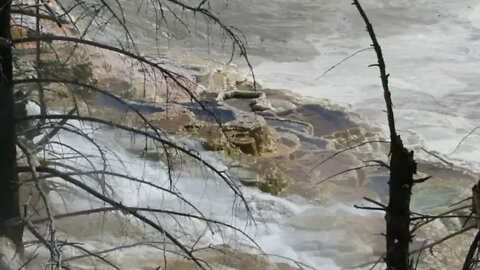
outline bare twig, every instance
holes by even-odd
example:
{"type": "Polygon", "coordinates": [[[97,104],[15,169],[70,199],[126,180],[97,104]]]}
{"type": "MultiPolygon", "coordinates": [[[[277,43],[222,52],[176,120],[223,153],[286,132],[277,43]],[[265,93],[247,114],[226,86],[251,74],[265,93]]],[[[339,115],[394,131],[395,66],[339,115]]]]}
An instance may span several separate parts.
{"type": "Polygon", "coordinates": [[[478,262],[474,261],[474,256],[476,252],[478,252],[480,240],[480,231],[478,231],[469,248],[469,250],[465,258],[464,264],[462,269],[464,270],[468,270],[475,269],[474,266],[474,265],[478,262]]]}
{"type": "Polygon", "coordinates": [[[358,50],[344,58],[342,60],[335,64],[316,78],[314,79],[316,80],[320,79],[326,75],[328,73],[334,69],[350,59],[358,54],[359,54],[365,51],[373,49],[370,47],[366,48],[365,48],[358,50]]]}
{"type": "Polygon", "coordinates": [[[380,167],[380,165],[376,164],[367,165],[369,164],[365,165],[359,166],[358,167],[350,168],[334,174],[321,180],[314,185],[318,185],[321,184],[327,181],[340,175],[341,175],[354,171],[360,170],[371,167],[380,167]]]}
{"type": "Polygon", "coordinates": [[[480,129],[480,126],[476,126],[478,127],[473,128],[470,132],[463,137],[456,146],[448,155],[451,155],[456,152],[464,141],[479,129],[480,129]]]}
{"type": "Polygon", "coordinates": [[[431,249],[436,246],[454,237],[462,234],[470,230],[475,228],[476,227],[472,225],[472,226],[465,227],[458,231],[450,234],[439,239],[427,245],[425,245],[421,248],[410,251],[409,253],[412,254],[420,253],[422,250],[431,249]]]}
{"type": "Polygon", "coordinates": [[[377,140],[375,141],[369,141],[360,143],[341,150],[334,153],[318,163],[310,169],[309,174],[311,173],[317,168],[328,161],[341,154],[348,151],[362,146],[365,145],[373,143],[389,143],[388,141],[382,140],[377,140]]]}

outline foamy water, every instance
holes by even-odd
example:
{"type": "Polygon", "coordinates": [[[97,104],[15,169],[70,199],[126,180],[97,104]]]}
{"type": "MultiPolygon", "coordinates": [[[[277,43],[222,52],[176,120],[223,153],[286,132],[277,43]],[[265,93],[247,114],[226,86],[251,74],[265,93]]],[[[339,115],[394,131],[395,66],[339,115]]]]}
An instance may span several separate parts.
{"type": "MultiPolygon", "coordinates": [[[[478,1],[408,0],[376,1],[362,1],[374,25],[385,55],[390,78],[398,129],[409,146],[422,147],[448,155],[455,149],[458,142],[477,125],[480,115],[477,111],[480,95],[476,88],[480,86],[479,56],[480,40],[480,8],[478,1]]],[[[212,7],[223,12],[221,16],[228,22],[241,28],[247,37],[256,75],[265,87],[288,89],[304,95],[328,99],[341,104],[351,105],[353,110],[362,114],[368,122],[385,128],[386,119],[378,71],[367,66],[376,61],[372,51],[362,52],[319,78],[322,73],[352,53],[369,46],[370,42],[361,20],[349,1],[331,0],[271,0],[243,0],[231,2],[227,8],[215,2],[212,7]]],[[[242,188],[258,225],[250,224],[243,207],[235,203],[232,192],[209,172],[198,167],[189,171],[178,169],[175,183],[178,190],[208,216],[239,226],[252,236],[265,252],[301,261],[318,269],[341,269],[340,265],[354,265],[370,259],[373,252],[381,252],[382,238],[377,235],[383,228],[383,217],[378,214],[355,210],[350,203],[339,201],[315,204],[298,197],[280,198],[264,194],[253,188],[242,188]]],[[[109,150],[110,168],[136,176],[160,185],[169,185],[165,167],[161,163],[146,161],[126,150],[131,147],[131,139],[125,134],[119,135],[110,130],[98,130],[96,136],[109,150]]],[[[151,207],[188,211],[193,209],[164,192],[112,178],[107,180],[114,188],[115,197],[125,205],[151,207]]],[[[85,242],[92,247],[109,247],[144,235],[117,236],[112,228],[90,217],[81,225],[92,224],[92,230],[70,224],[69,237],[85,242]],[[100,238],[97,227],[103,228],[100,238]]],[[[475,168],[480,154],[480,136],[473,134],[450,157],[475,168]]],[[[148,252],[146,248],[118,252],[113,260],[123,269],[134,269],[139,266],[131,259],[133,254],[141,262],[157,260],[158,253],[148,252]]],[[[185,222],[181,228],[174,220],[167,218],[161,222],[177,233],[184,242],[195,241],[197,236],[205,231],[205,225],[192,221],[185,222]]],[[[239,234],[227,230],[220,234],[208,234],[200,241],[202,245],[239,242],[249,245],[239,234]]],[[[91,198],[77,198],[70,200],[69,210],[78,210],[101,205],[91,198]]],[[[94,153],[94,148],[85,146],[85,142],[70,134],[61,133],[60,141],[94,153]]],[[[227,165],[214,154],[203,150],[191,142],[187,142],[221,169],[227,165]]],[[[205,44],[205,38],[198,37],[183,46],[201,47],[205,44]]],[[[142,30],[140,43],[148,45],[152,40],[147,30],[142,30]]],[[[143,27],[136,22],[136,12],[127,16],[135,29],[143,27]]],[[[223,55],[223,51],[214,46],[216,40],[211,40],[213,54],[223,55]]],[[[65,206],[60,198],[54,198],[59,210],[65,206]]],[[[178,34],[177,39],[183,43],[183,36],[178,34]]],[[[127,219],[134,227],[139,224],[127,219]]],[[[174,24],[173,29],[182,27],[174,24]]]]}
{"type": "MultiPolygon", "coordinates": [[[[284,257],[301,262],[317,269],[340,269],[337,263],[350,264],[352,259],[361,260],[366,258],[373,250],[367,246],[377,237],[367,235],[376,233],[372,228],[381,229],[382,216],[355,212],[351,206],[339,202],[322,205],[313,205],[300,197],[280,198],[263,193],[255,188],[241,188],[248,202],[254,222],[247,214],[246,210],[225,183],[200,165],[186,159],[181,167],[174,170],[174,180],[175,190],[191,203],[207,217],[236,226],[253,238],[266,254],[272,255],[271,260],[279,262],[292,262],[279,257],[284,257]],[[357,223],[352,228],[352,222],[357,223]]],[[[133,219],[120,215],[97,215],[93,214],[77,218],[57,220],[59,235],[73,241],[83,242],[86,247],[99,250],[144,241],[157,241],[164,238],[133,219]]],[[[132,137],[124,132],[76,121],[69,121],[71,125],[76,126],[96,140],[106,152],[107,168],[112,171],[126,174],[163,187],[170,187],[167,171],[163,162],[145,160],[127,150],[133,148],[143,148],[144,139],[140,136],[132,137]]],[[[147,214],[186,244],[197,242],[196,248],[225,244],[242,249],[252,250],[255,245],[242,234],[227,228],[210,230],[206,224],[200,221],[158,214],[147,214]]],[[[112,187],[111,196],[126,206],[155,208],[197,214],[196,210],[182,201],[176,196],[152,187],[128,181],[121,178],[106,176],[101,183],[108,187],[112,187]]],[[[70,192],[50,193],[52,204],[57,214],[101,207],[104,203],[76,188],[72,195],[70,192]]],[[[96,146],[74,134],[61,131],[55,141],[74,147],[86,156],[98,156],[90,159],[91,163],[81,159],[73,159],[64,163],[85,171],[103,168],[96,146]]],[[[153,252],[147,247],[140,246],[110,254],[106,258],[124,269],[142,269],[150,264],[160,263],[158,251],[153,252]]],[[[204,151],[195,141],[176,137],[176,142],[183,142],[185,146],[200,152],[203,157],[220,169],[226,169],[225,164],[215,152],[204,151]]],[[[75,153],[61,146],[55,145],[49,150],[68,156],[75,153]]],[[[82,180],[95,190],[101,190],[98,182],[87,177],[82,180]]],[[[80,255],[78,250],[64,248],[65,257],[80,255]]],[[[81,268],[81,263],[73,264],[81,268]]]]}
{"type": "MultiPolygon", "coordinates": [[[[362,3],[373,24],[384,52],[397,119],[397,128],[411,146],[421,145],[460,161],[475,161],[467,165],[480,169],[476,161],[480,156],[480,136],[475,132],[456,149],[457,144],[478,125],[480,117],[477,111],[478,101],[480,42],[480,8],[477,0],[453,1],[430,0],[367,0],[362,3]]],[[[356,52],[369,47],[371,43],[362,20],[349,0],[276,0],[267,2],[259,0],[212,2],[212,7],[226,23],[237,26],[246,37],[251,60],[254,65],[256,76],[267,87],[291,90],[303,95],[330,99],[339,103],[351,105],[372,123],[385,127],[386,119],[378,70],[367,66],[376,62],[376,57],[372,50],[361,52],[323,76],[324,72],[356,52]]],[[[179,47],[198,52],[208,52],[215,57],[229,54],[229,44],[224,42],[220,31],[214,27],[207,32],[202,21],[185,15],[187,22],[196,24],[194,38],[178,35],[168,40],[172,50],[179,47]]],[[[141,45],[149,44],[151,37],[145,28],[138,38],[141,45]]],[[[181,24],[172,24],[168,29],[174,33],[185,32],[181,24]]],[[[235,64],[246,66],[239,58],[235,64]]],[[[138,27],[132,18],[132,28],[138,27]]]]}
{"type": "MultiPolygon", "coordinates": [[[[478,111],[480,78],[478,69],[480,52],[479,26],[480,6],[477,1],[363,1],[365,10],[369,14],[385,54],[388,72],[391,73],[390,83],[399,132],[405,137],[410,133],[417,133],[413,143],[420,144],[454,158],[476,162],[480,156],[480,137],[477,132],[473,134],[456,150],[457,143],[479,124],[480,115],[478,111]]],[[[330,99],[337,102],[352,105],[354,109],[366,116],[370,122],[386,127],[386,119],[380,82],[377,68],[366,68],[377,60],[372,50],[361,52],[323,76],[320,76],[331,67],[357,51],[367,47],[371,43],[364,29],[364,25],[355,10],[348,1],[339,1],[335,4],[329,1],[318,1],[331,6],[336,16],[326,16],[330,19],[322,23],[333,30],[307,35],[304,40],[314,46],[318,53],[307,62],[285,62],[265,61],[256,66],[257,76],[265,81],[266,86],[277,88],[287,88],[304,95],[330,99]]]]}

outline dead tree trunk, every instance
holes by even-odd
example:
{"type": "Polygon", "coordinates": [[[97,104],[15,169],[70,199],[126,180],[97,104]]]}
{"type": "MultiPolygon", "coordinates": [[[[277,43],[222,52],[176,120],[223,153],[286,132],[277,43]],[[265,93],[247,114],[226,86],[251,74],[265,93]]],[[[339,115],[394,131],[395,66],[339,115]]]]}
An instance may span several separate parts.
{"type": "Polygon", "coordinates": [[[386,233],[386,246],[387,250],[385,259],[387,266],[387,270],[406,270],[411,268],[409,257],[409,245],[411,240],[410,229],[410,203],[412,187],[414,183],[413,175],[416,173],[416,164],[413,157],[413,151],[409,152],[403,145],[401,138],[396,132],[393,108],[388,82],[389,74],[387,74],[382,51],[375,34],[373,27],[358,0],[354,0],[353,4],[359,12],[366,25],[367,31],[369,33],[377,58],[378,62],[371,66],[377,66],[379,69],[387,112],[391,143],[390,152],[391,156],[390,165],[389,196],[389,203],[387,207],[385,216],[387,232],[386,233]]]}
{"type": "Polygon", "coordinates": [[[17,171],[16,154],[16,141],[15,120],[14,105],[12,63],[12,52],[10,28],[10,0],[0,0],[0,62],[1,66],[0,81],[0,180],[0,236],[6,237],[12,241],[17,247],[21,247],[23,231],[20,221],[20,209],[18,191],[19,187],[17,171]]]}
{"type": "MultiPolygon", "coordinates": [[[[478,231],[475,237],[470,246],[469,250],[465,259],[464,264],[462,269],[465,270],[475,269],[478,264],[478,259],[475,258],[478,253],[480,248],[480,231],[478,231]]],[[[478,218],[480,214],[480,180],[472,189],[472,213],[475,218],[475,225],[477,229],[480,229],[480,219],[478,218]]]]}
{"type": "Polygon", "coordinates": [[[392,270],[397,270],[410,269],[409,254],[409,245],[411,240],[410,229],[410,202],[413,183],[413,176],[416,172],[416,164],[413,158],[413,153],[404,148],[402,141],[399,136],[391,142],[391,152],[389,190],[389,202],[385,216],[387,229],[386,236],[387,249],[386,256],[387,269],[392,270]]]}

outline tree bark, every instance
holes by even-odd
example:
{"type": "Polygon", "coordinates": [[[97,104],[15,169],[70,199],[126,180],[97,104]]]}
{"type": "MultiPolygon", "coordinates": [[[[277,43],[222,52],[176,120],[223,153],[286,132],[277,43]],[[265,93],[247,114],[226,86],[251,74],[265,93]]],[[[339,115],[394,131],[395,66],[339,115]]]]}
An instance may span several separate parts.
{"type": "Polygon", "coordinates": [[[0,176],[0,237],[5,237],[9,239],[19,248],[21,249],[23,230],[20,220],[19,185],[17,172],[16,153],[16,137],[13,87],[12,46],[8,44],[11,40],[10,25],[10,0],[0,0],[0,62],[1,66],[0,81],[0,176]]]}
{"type": "MultiPolygon", "coordinates": [[[[478,263],[475,258],[475,254],[479,252],[480,244],[480,231],[478,231],[475,237],[470,246],[469,250],[465,259],[464,264],[462,269],[465,270],[476,269],[475,267],[478,263]]],[[[474,217],[478,217],[480,213],[480,180],[472,189],[472,213],[474,217]]],[[[475,218],[475,225],[477,229],[480,229],[480,220],[477,218],[475,218]]]]}
{"type": "Polygon", "coordinates": [[[389,202],[385,216],[386,224],[386,243],[387,249],[385,261],[387,265],[387,270],[401,270],[414,269],[410,262],[409,245],[411,240],[410,227],[410,204],[412,188],[414,182],[413,175],[416,174],[417,166],[413,156],[413,151],[409,152],[403,145],[403,143],[396,131],[393,107],[389,85],[389,75],[386,70],[386,67],[381,47],[378,41],[372,25],[367,15],[360,4],[359,0],[353,0],[353,5],[356,7],[364,21],[377,57],[378,63],[371,66],[377,66],[379,69],[387,112],[388,122],[391,140],[390,151],[391,156],[390,165],[389,196],[389,202]]]}
{"type": "Polygon", "coordinates": [[[388,270],[406,270],[411,268],[409,257],[409,245],[411,240],[410,229],[410,202],[413,183],[413,176],[416,172],[416,164],[413,158],[413,153],[404,148],[402,141],[398,135],[395,140],[391,142],[390,178],[389,183],[390,188],[389,193],[389,202],[386,213],[386,231],[387,248],[386,261],[388,270]]]}

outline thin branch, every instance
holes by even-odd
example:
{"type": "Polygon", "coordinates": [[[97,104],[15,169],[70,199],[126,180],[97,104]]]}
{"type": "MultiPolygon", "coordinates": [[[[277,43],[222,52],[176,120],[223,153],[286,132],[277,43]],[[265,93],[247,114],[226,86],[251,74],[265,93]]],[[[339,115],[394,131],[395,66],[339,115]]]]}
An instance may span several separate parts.
{"type": "Polygon", "coordinates": [[[51,168],[45,167],[37,167],[39,172],[49,173],[56,176],[77,187],[85,191],[100,200],[112,206],[125,213],[127,213],[135,217],[151,227],[160,233],[164,235],[190,258],[201,269],[206,270],[205,266],[201,263],[199,259],[183,244],[174,236],[167,231],[160,225],[154,222],[150,219],[141,214],[136,211],[129,208],[111,198],[107,197],[93,189],[87,185],[63,172],[51,168]]]}
{"type": "Polygon", "coordinates": [[[324,182],[329,180],[338,176],[346,173],[363,169],[370,167],[379,167],[381,166],[377,164],[369,165],[365,165],[352,168],[347,169],[340,172],[334,174],[328,177],[321,180],[317,183],[314,185],[318,185],[324,183],[324,182]]]}
{"type": "Polygon", "coordinates": [[[473,269],[472,266],[474,266],[474,261],[473,259],[476,251],[478,250],[480,241],[480,231],[478,231],[476,235],[469,248],[469,250],[466,257],[465,258],[464,264],[462,269],[465,270],[469,270],[473,269]]]}
{"type": "Polygon", "coordinates": [[[450,167],[454,167],[455,165],[452,163],[441,157],[437,154],[436,154],[431,151],[426,150],[423,146],[421,149],[421,150],[430,155],[438,159],[444,163],[450,166],[450,167]]]}
{"type": "Polygon", "coordinates": [[[237,185],[222,171],[215,168],[214,166],[197,154],[182,147],[174,143],[159,137],[155,135],[145,131],[138,130],[138,129],[122,125],[117,123],[113,123],[109,121],[93,117],[82,116],[74,115],[70,116],[62,115],[56,115],[53,114],[44,116],[36,115],[18,118],[17,121],[25,121],[44,118],[50,120],[61,120],[67,118],[71,120],[76,120],[85,121],[102,124],[108,126],[121,129],[136,134],[142,135],[146,137],[160,142],[187,155],[196,160],[219,176],[229,187],[233,191],[236,196],[240,197],[249,214],[252,218],[250,210],[248,203],[237,185]]]}
{"type": "Polygon", "coordinates": [[[470,230],[475,228],[475,226],[473,225],[471,226],[465,227],[458,231],[450,234],[429,244],[419,249],[416,249],[409,252],[410,255],[418,253],[426,249],[431,249],[436,246],[454,237],[462,234],[470,230]]]}
{"type": "Polygon", "coordinates": [[[478,126],[473,129],[467,134],[463,137],[453,150],[447,155],[451,155],[456,152],[463,142],[475,132],[479,129],[480,129],[480,126],[478,126]]]}
{"type": "MultiPolygon", "coordinates": [[[[120,270],[120,268],[110,261],[101,256],[97,253],[96,252],[92,252],[78,244],[74,243],[63,243],[63,245],[67,245],[75,248],[80,250],[85,253],[89,256],[96,258],[104,262],[108,265],[112,266],[115,269],[120,270]]],[[[70,258],[69,258],[70,260],[72,259],[70,258]]],[[[65,260],[63,261],[68,261],[66,260],[65,260]]]]}
{"type": "MultiPolygon", "coordinates": [[[[463,206],[461,207],[460,207],[446,211],[437,215],[429,216],[425,217],[428,219],[426,221],[416,224],[415,224],[411,230],[411,233],[415,232],[417,229],[434,221],[437,217],[446,216],[457,211],[464,209],[470,208],[470,206],[463,206]]],[[[417,214],[420,216],[424,216],[426,215],[417,214]]],[[[415,219],[414,217],[413,219],[415,219]]]]}
{"type": "Polygon", "coordinates": [[[347,151],[352,150],[361,146],[373,143],[389,143],[389,141],[382,140],[378,140],[376,141],[369,141],[360,143],[347,148],[341,150],[334,153],[318,163],[309,170],[309,174],[310,174],[317,168],[328,161],[342,153],[346,152],[347,151]]]}
{"type": "MultiPolygon", "coordinates": [[[[52,128],[52,129],[49,133],[45,135],[36,143],[35,144],[35,148],[34,153],[36,153],[44,146],[48,143],[50,139],[51,139],[60,131],[62,127],[68,120],[67,118],[61,120],[56,127],[52,128]]],[[[67,115],[71,116],[72,115],[76,112],[76,108],[74,108],[68,112],[67,115]]]]}
{"type": "Polygon", "coordinates": [[[419,184],[427,181],[433,177],[431,176],[427,176],[422,178],[416,179],[413,180],[413,184],[419,184]]]}
{"type": "MultiPolygon", "coordinates": [[[[240,233],[248,239],[253,244],[260,250],[262,250],[260,246],[256,243],[254,239],[243,231],[229,224],[202,216],[174,211],[168,210],[145,207],[134,207],[124,206],[133,211],[147,212],[165,214],[169,215],[195,219],[209,223],[226,227],[240,233]]],[[[101,208],[89,209],[81,211],[71,212],[63,214],[54,215],[54,219],[61,219],[93,214],[98,213],[110,212],[115,211],[122,211],[115,207],[103,207],[101,208]]],[[[31,220],[32,224],[39,224],[48,221],[46,217],[41,219],[31,220]]]]}
{"type": "Polygon", "coordinates": [[[397,135],[395,125],[394,114],[393,109],[393,105],[389,88],[388,81],[389,73],[388,75],[386,71],[386,67],[381,47],[378,41],[372,26],[368,17],[360,4],[358,0],[353,0],[353,4],[357,9],[366,25],[367,32],[369,34],[373,44],[372,45],[374,49],[377,56],[378,64],[375,64],[379,69],[382,85],[384,92],[384,96],[387,112],[389,129],[390,133],[390,138],[392,143],[397,140],[397,135]]]}
{"type": "MultiPolygon", "coordinates": [[[[64,19],[60,19],[62,18],[52,16],[49,14],[48,14],[41,13],[37,16],[41,19],[46,20],[47,20],[62,24],[69,24],[70,22],[64,19]]],[[[30,10],[22,8],[12,8],[11,11],[12,14],[16,14],[34,17],[36,17],[37,15],[35,11],[30,10]]]]}
{"type": "Polygon", "coordinates": [[[365,48],[358,50],[344,58],[340,61],[332,66],[315,79],[316,80],[318,80],[325,76],[328,73],[334,69],[350,59],[358,54],[368,50],[370,50],[373,48],[369,47],[367,48],[365,48]]]}

